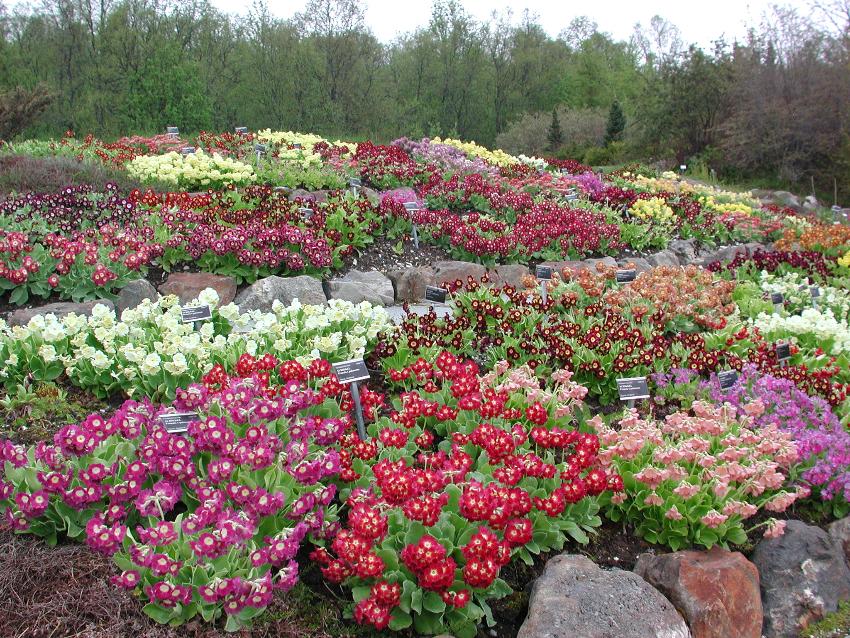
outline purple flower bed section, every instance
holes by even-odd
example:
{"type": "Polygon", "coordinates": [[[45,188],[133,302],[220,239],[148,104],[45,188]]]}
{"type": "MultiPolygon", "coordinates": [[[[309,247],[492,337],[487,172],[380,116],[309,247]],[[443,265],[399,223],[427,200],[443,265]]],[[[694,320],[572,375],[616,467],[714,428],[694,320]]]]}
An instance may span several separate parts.
{"type": "Polygon", "coordinates": [[[764,413],[756,419],[756,423],[763,426],[773,423],[794,436],[804,469],[802,477],[811,487],[819,492],[823,500],[841,499],[850,503],[850,434],[841,424],[827,402],[820,398],[809,396],[797,388],[791,381],[760,374],[752,367],[747,366],[743,371],[735,385],[726,391],[721,390],[716,376],[706,383],[714,401],[731,403],[741,414],[746,413],[748,405],[759,399],[765,407],[764,413]]]}

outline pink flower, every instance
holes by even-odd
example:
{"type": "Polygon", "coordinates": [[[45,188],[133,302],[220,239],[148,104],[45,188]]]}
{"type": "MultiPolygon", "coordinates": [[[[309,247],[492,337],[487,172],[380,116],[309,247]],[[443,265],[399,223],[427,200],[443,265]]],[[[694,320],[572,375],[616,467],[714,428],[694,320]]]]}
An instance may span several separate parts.
{"type": "Polygon", "coordinates": [[[715,510],[710,510],[707,514],[700,519],[703,524],[711,528],[717,527],[728,519],[728,516],[724,515],[720,513],[715,510]]]}
{"type": "Polygon", "coordinates": [[[674,489],[673,492],[675,494],[686,500],[690,499],[697,494],[700,490],[699,486],[688,483],[683,483],[674,489]]]}
{"type": "Polygon", "coordinates": [[[653,492],[647,496],[644,501],[644,504],[652,506],[658,506],[663,505],[664,501],[657,493],[653,492]]]}
{"type": "Polygon", "coordinates": [[[680,520],[684,517],[678,510],[675,505],[665,513],[665,517],[671,520],[680,520]]]}
{"type": "Polygon", "coordinates": [[[783,535],[787,524],[785,520],[770,519],[767,524],[767,528],[763,536],[770,539],[779,537],[783,535]]]}

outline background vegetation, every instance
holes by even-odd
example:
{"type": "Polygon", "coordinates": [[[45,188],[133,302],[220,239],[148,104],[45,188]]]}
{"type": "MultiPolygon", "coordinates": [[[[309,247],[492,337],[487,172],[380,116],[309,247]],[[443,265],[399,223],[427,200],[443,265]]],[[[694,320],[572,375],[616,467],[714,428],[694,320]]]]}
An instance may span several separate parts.
{"type": "Polygon", "coordinates": [[[789,8],[776,8],[740,42],[718,41],[710,51],[683,43],[675,27],[657,16],[626,41],[617,41],[586,18],[576,17],[556,38],[550,37],[533,15],[494,15],[484,23],[473,19],[457,0],[435,0],[429,23],[391,43],[380,43],[368,29],[359,0],[308,0],[302,13],[290,20],[274,18],[264,0],[256,1],[246,17],[224,15],[205,0],[48,0],[7,10],[0,1],[0,95],[0,136],[59,136],[67,129],[105,136],[160,132],[168,125],[181,126],[181,131],[226,130],[238,125],[319,132],[324,135],[388,140],[401,136],[457,136],[518,153],[554,153],[604,165],[636,159],[684,162],[706,177],[711,170],[728,180],[810,188],[812,181],[831,196],[834,183],[850,197],[850,0],[815,3],[805,15],[789,8]],[[555,116],[562,135],[554,147],[549,138],[555,116]]]}

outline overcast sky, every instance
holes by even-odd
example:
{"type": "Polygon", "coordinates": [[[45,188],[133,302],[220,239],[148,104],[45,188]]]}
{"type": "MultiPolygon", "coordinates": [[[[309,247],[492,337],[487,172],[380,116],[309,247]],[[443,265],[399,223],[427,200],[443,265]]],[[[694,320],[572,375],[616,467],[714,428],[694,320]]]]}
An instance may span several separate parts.
{"type": "MultiPolygon", "coordinates": [[[[679,27],[684,43],[697,43],[705,47],[722,34],[728,41],[744,35],[746,26],[758,23],[764,11],[777,2],[766,0],[716,0],[695,2],[691,0],[666,1],[658,0],[637,1],[621,0],[578,2],[567,0],[461,0],[471,14],[480,19],[486,19],[494,10],[500,12],[510,8],[517,21],[525,8],[538,15],[541,23],[551,35],[555,36],[577,16],[586,15],[598,23],[600,29],[610,33],[618,39],[628,39],[636,22],[647,24],[653,15],[660,15],[679,27]]],[[[389,41],[428,22],[431,9],[431,0],[365,0],[367,24],[381,41],[389,41]]],[[[271,11],[281,17],[289,17],[305,7],[306,0],[268,0],[271,11]]],[[[233,13],[240,13],[249,6],[251,0],[210,0],[220,9],[233,13]]],[[[809,3],[805,0],[783,0],[780,4],[794,5],[804,12],[809,3]]]]}

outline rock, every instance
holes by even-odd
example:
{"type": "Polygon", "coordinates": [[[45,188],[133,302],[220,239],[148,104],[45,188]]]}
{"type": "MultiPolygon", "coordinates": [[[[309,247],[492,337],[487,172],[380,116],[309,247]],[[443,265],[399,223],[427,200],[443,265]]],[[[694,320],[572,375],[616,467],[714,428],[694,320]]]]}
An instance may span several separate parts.
{"type": "Polygon", "coordinates": [[[478,281],[484,276],[487,271],[483,265],[469,262],[459,261],[439,261],[434,266],[434,276],[438,286],[448,282],[454,282],[458,280],[466,283],[468,276],[478,281]]]}
{"type": "Polygon", "coordinates": [[[668,600],[636,574],[617,569],[607,571],[601,569],[584,556],[563,554],[549,560],[543,573],[534,583],[531,594],[528,614],[518,633],[518,638],[687,638],[690,634],[684,620],[668,600]]]}
{"type": "Polygon", "coordinates": [[[618,261],[618,268],[624,268],[631,263],[635,266],[636,274],[640,274],[652,270],[652,265],[647,259],[641,258],[625,258],[618,261]]]}
{"type": "Polygon", "coordinates": [[[850,516],[841,519],[830,524],[828,528],[828,532],[833,539],[843,551],[847,561],[850,562],[850,516]]]}
{"type": "Polygon", "coordinates": [[[116,313],[119,317],[124,310],[134,308],[144,300],[155,301],[160,297],[155,287],[145,279],[137,279],[127,284],[119,293],[115,302],[115,307],[116,313]]]}
{"type": "Polygon", "coordinates": [[[646,261],[653,266],[657,267],[662,266],[667,266],[678,267],[680,263],[679,259],[675,252],[669,249],[666,249],[647,256],[646,261]]]}
{"type": "Polygon", "coordinates": [[[296,297],[302,305],[320,305],[325,304],[327,300],[320,280],[307,275],[286,278],[277,276],[270,276],[259,280],[241,292],[236,299],[241,312],[253,310],[271,311],[272,305],[275,300],[279,300],[283,305],[289,305],[296,297]]]}
{"type": "Polygon", "coordinates": [[[31,308],[21,308],[14,311],[8,317],[7,322],[9,326],[25,325],[34,317],[39,315],[54,314],[58,319],[72,313],[87,316],[91,315],[93,307],[99,304],[107,306],[110,310],[114,310],[114,305],[112,301],[104,299],[78,303],[72,302],[61,302],[48,304],[31,308]]]}
{"type": "Polygon", "coordinates": [[[756,567],[741,554],[716,547],[708,551],[683,551],[661,555],[641,554],[633,570],[667,597],[684,617],[694,638],[760,638],[763,614],[759,586],[759,576],[756,567]]]}
{"type": "Polygon", "coordinates": [[[393,285],[395,293],[395,301],[400,302],[406,301],[415,302],[424,300],[426,288],[427,286],[436,284],[434,270],[430,267],[423,266],[404,270],[396,270],[387,274],[393,285]]]}
{"type": "Polygon", "coordinates": [[[510,285],[516,288],[522,288],[522,278],[530,273],[529,269],[525,266],[521,265],[499,265],[490,273],[493,283],[498,286],[510,285]]]}
{"type": "Polygon", "coordinates": [[[822,206],[814,195],[810,195],[805,198],[802,204],[802,208],[806,211],[814,211],[819,210],[822,206]]]}
{"type": "Polygon", "coordinates": [[[331,298],[337,298],[346,299],[355,303],[360,302],[355,300],[357,291],[361,291],[362,299],[378,305],[388,305],[394,302],[395,295],[392,281],[388,277],[377,271],[362,272],[353,269],[341,279],[329,281],[328,288],[331,298]],[[343,289],[342,296],[338,294],[343,289]]]}
{"type": "Polygon", "coordinates": [[[327,289],[329,299],[337,299],[350,302],[356,304],[366,301],[374,306],[381,306],[386,305],[378,294],[372,289],[355,282],[339,280],[328,282],[327,289]]]}
{"type": "Polygon", "coordinates": [[[204,273],[172,273],[159,288],[160,294],[164,295],[173,294],[178,296],[181,304],[187,303],[197,298],[200,293],[207,288],[213,288],[218,293],[220,305],[225,305],[234,300],[237,288],[236,281],[233,277],[204,273]]]}
{"type": "Polygon", "coordinates": [[[752,561],[759,571],[764,612],[763,634],[767,638],[793,638],[812,623],[837,610],[838,602],[850,598],[850,573],[842,549],[826,531],[799,521],[790,520],[782,537],[761,540],[752,555],[752,561]]]}
{"type": "Polygon", "coordinates": [[[601,258],[590,258],[583,261],[586,267],[594,271],[594,272],[598,272],[598,264],[602,264],[604,266],[616,268],[618,264],[614,258],[609,256],[601,258]]]}
{"type": "Polygon", "coordinates": [[[668,250],[672,251],[678,259],[681,265],[687,265],[696,259],[696,243],[694,239],[689,239],[687,240],[675,240],[670,242],[668,246],[668,250]]]}

